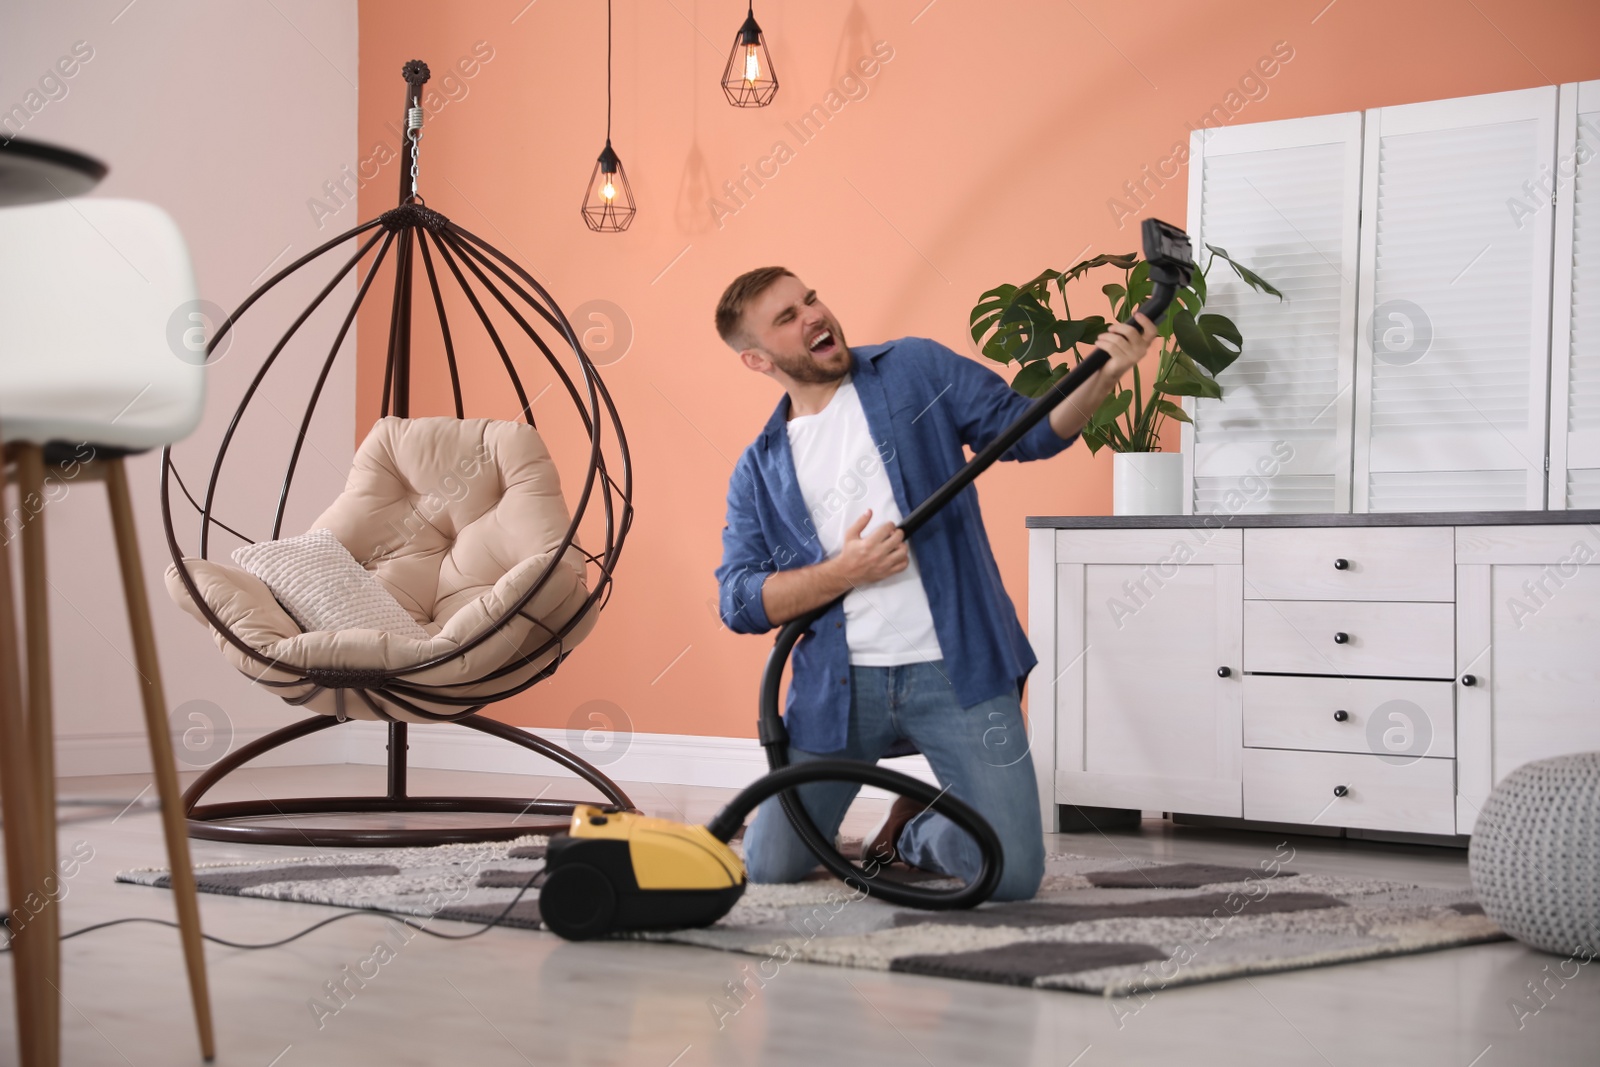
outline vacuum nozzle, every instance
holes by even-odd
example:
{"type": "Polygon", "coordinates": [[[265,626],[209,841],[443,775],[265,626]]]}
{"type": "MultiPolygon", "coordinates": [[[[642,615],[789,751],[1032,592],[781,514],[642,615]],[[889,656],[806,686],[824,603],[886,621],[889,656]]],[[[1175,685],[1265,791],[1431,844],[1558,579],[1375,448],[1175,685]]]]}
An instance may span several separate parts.
{"type": "Polygon", "coordinates": [[[1150,277],[1155,287],[1151,296],[1138,310],[1157,325],[1168,308],[1178,288],[1189,284],[1195,267],[1188,235],[1182,230],[1158,219],[1150,218],[1142,222],[1142,234],[1145,259],[1150,265],[1150,277]]]}

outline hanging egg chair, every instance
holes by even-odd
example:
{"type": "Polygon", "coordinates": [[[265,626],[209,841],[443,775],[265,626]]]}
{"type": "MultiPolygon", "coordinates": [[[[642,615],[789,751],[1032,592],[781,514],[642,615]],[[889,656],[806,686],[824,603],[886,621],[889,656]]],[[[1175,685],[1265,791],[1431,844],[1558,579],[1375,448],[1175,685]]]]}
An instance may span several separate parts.
{"type": "Polygon", "coordinates": [[[548,679],[593,627],[607,600],[632,516],[630,467],[624,429],[604,384],[560,307],[526,270],[490,244],[425,205],[416,188],[426,63],[405,64],[406,104],[399,204],[318,247],[272,276],[224,320],[206,347],[207,359],[242,332],[241,320],[279,284],[320,268],[333,273],[267,352],[228,423],[204,481],[184,482],[168,447],[162,454],[161,507],[172,562],[166,581],[174,601],[206,627],[231,665],[290,704],[319,713],[238,748],[207,769],[183,796],[192,837],[288,845],[376,846],[500,840],[563,826],[576,802],[538,798],[411,796],[406,786],[408,724],[455,724],[522,746],[563,766],[624,810],[634,806],[616,784],[585,760],[548,740],[484,717],[480,711],[548,679]],[[305,537],[279,540],[320,399],[361,307],[381,277],[392,286],[380,417],[358,450],[344,490],[316,519],[305,537]],[[356,718],[388,723],[387,794],[202,803],[205,794],[237,767],[273,749],[356,718]],[[220,488],[250,486],[260,459],[232,448],[251,416],[294,426],[267,536],[257,541],[218,516],[220,488]],[[553,372],[545,391],[568,398],[586,435],[587,457],[570,509],[528,393],[529,364],[553,372]],[[493,350],[519,408],[519,421],[467,417],[458,359],[476,347],[493,350]],[[487,825],[316,827],[282,821],[303,816],[403,816],[419,812],[517,816],[487,825]],[[359,282],[329,348],[296,342],[303,326],[347,278],[359,282]],[[287,593],[318,600],[337,619],[369,596],[391,606],[392,623],[312,626],[287,593]],[[413,416],[413,401],[442,393],[443,372],[412,361],[414,349],[445,361],[454,415],[413,416]],[[197,555],[181,546],[172,506],[174,485],[198,514],[197,555]],[[309,386],[304,409],[291,419],[271,399],[262,386],[309,386]],[[288,560],[287,585],[262,580],[250,560],[288,560]],[[465,302],[481,335],[469,336],[446,311],[465,302]],[[326,551],[354,558],[359,570],[318,570],[326,551]],[[225,536],[242,542],[235,567],[213,556],[225,536]],[[413,312],[436,322],[437,349],[413,325],[413,312]]]}

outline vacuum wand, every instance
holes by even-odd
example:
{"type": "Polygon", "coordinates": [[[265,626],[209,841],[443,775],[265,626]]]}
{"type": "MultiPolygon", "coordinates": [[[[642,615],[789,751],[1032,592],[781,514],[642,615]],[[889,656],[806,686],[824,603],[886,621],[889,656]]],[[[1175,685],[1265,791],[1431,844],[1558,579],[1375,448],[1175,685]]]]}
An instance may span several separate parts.
{"type": "MultiPolygon", "coordinates": [[[[909,538],[961,491],[991,466],[1022,437],[1108,362],[1109,355],[1097,347],[1065,376],[1059,380],[1024,413],[917,507],[898,526],[909,538]]],[[[1150,219],[1143,222],[1143,236],[1154,288],[1151,296],[1136,311],[1158,326],[1174,298],[1178,287],[1188,284],[1193,268],[1186,234],[1159,220],[1150,219]]]]}

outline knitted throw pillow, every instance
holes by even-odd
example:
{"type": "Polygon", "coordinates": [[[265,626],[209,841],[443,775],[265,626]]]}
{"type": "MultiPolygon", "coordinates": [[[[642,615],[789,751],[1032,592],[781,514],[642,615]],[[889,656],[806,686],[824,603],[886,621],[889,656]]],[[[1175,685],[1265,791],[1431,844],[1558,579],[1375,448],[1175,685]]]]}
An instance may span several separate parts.
{"type": "Polygon", "coordinates": [[[241,567],[264,583],[288,613],[306,631],[375,630],[418,641],[432,640],[426,630],[416,622],[373,574],[364,569],[329,529],[317,529],[301,536],[244,546],[234,551],[231,558],[241,567]]]}

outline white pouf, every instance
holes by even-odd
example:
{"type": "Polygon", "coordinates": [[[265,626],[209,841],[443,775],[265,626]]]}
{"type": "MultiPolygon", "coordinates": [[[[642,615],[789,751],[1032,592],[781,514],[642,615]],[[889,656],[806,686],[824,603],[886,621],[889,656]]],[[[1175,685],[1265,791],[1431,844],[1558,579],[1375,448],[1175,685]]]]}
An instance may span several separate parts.
{"type": "Polygon", "coordinates": [[[1591,958],[1600,952],[1600,752],[1589,752],[1533,762],[1518,768],[1495,786],[1477,821],[1470,846],[1469,865],[1474,893],[1488,916],[1508,934],[1533,947],[1566,956],[1577,954],[1591,958]]]}

